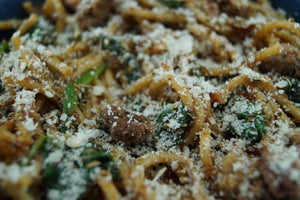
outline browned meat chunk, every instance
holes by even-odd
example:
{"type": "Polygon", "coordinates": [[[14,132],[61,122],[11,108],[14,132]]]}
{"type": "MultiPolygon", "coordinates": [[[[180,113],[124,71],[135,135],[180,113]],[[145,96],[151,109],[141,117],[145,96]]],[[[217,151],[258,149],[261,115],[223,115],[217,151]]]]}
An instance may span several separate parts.
{"type": "Polygon", "coordinates": [[[151,134],[153,131],[153,127],[151,124],[150,120],[146,117],[145,116],[128,113],[125,110],[121,109],[111,106],[109,106],[109,107],[103,110],[102,119],[103,117],[104,123],[104,127],[108,129],[109,129],[110,132],[113,139],[113,140],[118,141],[122,141],[128,144],[132,144],[139,143],[143,142],[147,136],[151,134]]]}
{"type": "Polygon", "coordinates": [[[38,93],[35,98],[36,104],[35,102],[35,107],[38,113],[41,113],[39,114],[43,115],[49,112],[58,108],[59,107],[55,104],[56,103],[52,101],[48,98],[42,94],[38,93]]]}
{"type": "Polygon", "coordinates": [[[263,178],[265,183],[274,199],[299,199],[300,197],[300,187],[295,181],[291,180],[289,176],[287,174],[283,174],[275,172],[271,167],[271,163],[270,163],[269,159],[272,159],[268,153],[264,152],[262,155],[261,159],[258,164],[258,168],[263,178]]]}
{"type": "Polygon", "coordinates": [[[288,44],[284,44],[282,52],[279,55],[275,55],[270,57],[259,65],[259,69],[264,73],[268,72],[273,71],[280,73],[281,75],[285,75],[290,76],[296,78],[300,81],[300,50],[297,48],[293,46],[288,44]]]}
{"type": "Polygon", "coordinates": [[[76,14],[77,16],[77,20],[79,23],[81,29],[87,29],[92,26],[96,26],[104,24],[108,18],[112,8],[113,1],[111,0],[94,0],[90,1],[84,1],[80,4],[77,6],[77,10],[76,14]],[[90,2],[90,4],[86,4],[86,2],[90,2]],[[82,4],[85,3],[85,5],[82,4]]]}

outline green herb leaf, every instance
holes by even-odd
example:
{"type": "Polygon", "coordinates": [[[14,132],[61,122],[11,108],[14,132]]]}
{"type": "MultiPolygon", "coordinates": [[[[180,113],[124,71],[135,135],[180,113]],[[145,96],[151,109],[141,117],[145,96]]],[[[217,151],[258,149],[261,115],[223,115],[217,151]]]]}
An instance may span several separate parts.
{"type": "Polygon", "coordinates": [[[105,37],[104,37],[102,41],[103,50],[104,49],[105,49],[111,52],[115,52],[119,55],[121,55],[125,53],[126,52],[125,49],[124,49],[119,41],[111,38],[105,37]]]}
{"type": "Polygon", "coordinates": [[[32,159],[45,143],[47,141],[52,139],[51,137],[45,136],[43,137],[39,140],[37,142],[31,149],[28,154],[27,157],[24,158],[21,164],[21,166],[26,166],[30,163],[32,159]]]}
{"type": "Polygon", "coordinates": [[[113,168],[109,171],[111,171],[111,173],[113,180],[116,180],[120,178],[120,174],[118,169],[117,168],[113,168]]]}
{"type": "MultiPolygon", "coordinates": [[[[61,195],[65,194],[69,194],[70,192],[74,192],[74,188],[79,188],[74,195],[73,199],[81,199],[91,185],[92,181],[91,177],[97,173],[98,168],[105,169],[110,171],[114,180],[118,178],[119,174],[112,157],[109,153],[104,152],[100,146],[96,144],[89,143],[82,147],[75,149],[71,149],[67,147],[63,146],[56,146],[53,142],[45,144],[44,152],[45,154],[44,161],[46,161],[48,156],[53,152],[58,151],[63,154],[59,161],[52,162],[48,162],[44,163],[43,180],[44,184],[46,188],[46,191],[49,195],[49,191],[55,191],[61,195]],[[88,165],[92,162],[96,162],[91,165],[88,165]],[[76,178],[74,180],[74,173],[75,175],[76,178]],[[76,155],[73,157],[72,155],[76,155]]],[[[49,199],[56,199],[58,198],[53,198],[48,196],[49,199]]]]}
{"type": "Polygon", "coordinates": [[[89,147],[86,147],[82,154],[81,155],[82,160],[85,165],[93,161],[99,161],[101,164],[101,168],[106,169],[108,169],[113,163],[113,159],[111,155],[103,151],[97,145],[93,145],[89,147]]]}
{"type": "Polygon", "coordinates": [[[46,164],[43,174],[43,181],[48,189],[62,189],[60,185],[58,184],[59,182],[61,171],[58,167],[57,165],[50,164],[46,164]]]}
{"type": "Polygon", "coordinates": [[[8,53],[10,51],[10,47],[8,42],[6,41],[2,41],[2,43],[0,45],[0,55],[5,54],[3,53],[8,53]]]}
{"type": "Polygon", "coordinates": [[[163,150],[168,150],[166,149],[170,148],[180,145],[180,144],[182,141],[182,134],[180,134],[164,131],[160,131],[162,132],[158,132],[157,135],[159,142],[160,143],[164,144],[164,147],[162,148],[168,148],[163,150]]]}
{"type": "Polygon", "coordinates": [[[35,41],[44,45],[49,45],[55,43],[55,42],[57,38],[57,34],[55,31],[54,27],[50,24],[44,18],[40,17],[37,23],[29,30],[27,34],[28,34],[29,38],[34,39],[35,41]]]}
{"type": "Polygon", "coordinates": [[[126,100],[126,104],[131,107],[132,110],[136,112],[141,112],[139,113],[143,112],[144,108],[145,110],[145,105],[142,104],[142,100],[140,96],[136,96],[135,98],[130,98],[130,97],[126,100]]]}
{"type": "Polygon", "coordinates": [[[132,66],[127,67],[126,72],[126,77],[129,84],[130,84],[134,82],[140,78],[141,76],[141,70],[137,65],[136,63],[132,66]]]}
{"type": "Polygon", "coordinates": [[[66,114],[70,114],[70,113],[75,111],[77,107],[78,101],[77,93],[75,88],[73,84],[72,83],[68,83],[66,88],[65,91],[65,96],[63,104],[63,112],[66,114]]]}
{"type": "Polygon", "coordinates": [[[126,68],[124,69],[126,78],[127,78],[128,83],[131,83],[137,80],[141,77],[141,73],[142,73],[141,69],[138,65],[137,61],[134,59],[134,55],[130,52],[125,49],[118,40],[110,38],[104,37],[102,43],[103,43],[102,48],[108,50],[108,51],[117,53],[119,55],[124,55],[126,52],[126,57],[125,61],[122,62],[126,64],[126,68]]]}
{"type": "Polygon", "coordinates": [[[255,126],[259,134],[262,135],[265,131],[267,126],[267,122],[264,115],[262,114],[264,113],[260,113],[256,115],[255,118],[255,122],[254,120],[255,126]]]}
{"type": "Polygon", "coordinates": [[[90,70],[82,75],[82,76],[74,82],[77,84],[83,84],[88,85],[92,83],[92,81],[96,79],[99,75],[103,73],[106,68],[107,67],[103,64],[101,65],[95,69],[90,70]]]}
{"type": "Polygon", "coordinates": [[[112,157],[108,154],[104,152],[100,151],[97,152],[95,152],[87,154],[82,155],[83,162],[86,164],[90,163],[88,162],[97,161],[95,160],[99,161],[104,162],[100,164],[102,165],[104,169],[107,169],[109,167],[109,163],[113,161],[112,157]]]}
{"type": "Polygon", "coordinates": [[[157,136],[161,139],[171,142],[173,145],[170,146],[175,146],[179,144],[181,141],[182,135],[188,126],[188,124],[191,119],[189,112],[186,106],[185,106],[180,102],[175,102],[177,103],[169,104],[165,104],[162,109],[160,113],[157,115],[156,122],[156,130],[157,136]]]}
{"type": "MultiPolygon", "coordinates": [[[[90,163],[94,161],[99,161],[101,169],[109,170],[111,172],[113,179],[117,179],[119,177],[119,173],[117,169],[116,168],[113,158],[110,154],[103,151],[98,145],[94,144],[90,145],[92,146],[86,146],[81,155],[81,158],[84,165],[86,166],[90,163]]],[[[88,168],[88,171],[92,170],[92,168],[88,168]]]]}
{"type": "Polygon", "coordinates": [[[285,77],[280,80],[286,82],[286,86],[283,88],[282,88],[285,92],[285,93],[291,101],[292,101],[299,104],[300,102],[300,81],[297,80],[297,79],[285,77]]]}
{"type": "Polygon", "coordinates": [[[230,118],[232,120],[228,124],[225,130],[230,133],[237,137],[246,139],[255,142],[259,141],[264,133],[266,129],[267,125],[266,119],[262,111],[261,106],[254,102],[252,102],[247,99],[243,97],[239,97],[231,100],[229,102],[227,109],[229,113],[225,114],[226,119],[230,118]]]}
{"type": "Polygon", "coordinates": [[[164,105],[163,108],[159,114],[158,114],[156,122],[158,128],[157,131],[160,132],[163,130],[166,130],[173,133],[175,128],[176,132],[180,134],[184,132],[188,125],[188,123],[191,119],[187,107],[182,104],[181,102],[176,102],[178,103],[164,105]],[[170,125],[171,121],[177,124],[176,128],[170,125]]]}
{"type": "Polygon", "coordinates": [[[183,6],[184,4],[184,2],[183,1],[175,0],[159,0],[160,3],[171,8],[178,8],[183,6]]]}

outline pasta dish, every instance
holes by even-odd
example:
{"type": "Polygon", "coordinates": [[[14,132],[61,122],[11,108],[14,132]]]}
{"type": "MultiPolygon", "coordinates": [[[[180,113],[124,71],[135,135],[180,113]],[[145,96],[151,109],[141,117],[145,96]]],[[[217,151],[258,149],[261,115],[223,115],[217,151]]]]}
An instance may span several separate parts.
{"type": "Polygon", "coordinates": [[[267,0],[65,0],[47,0],[41,5],[34,5],[30,2],[23,2],[23,8],[28,15],[25,20],[11,19],[0,21],[0,30],[14,30],[11,38],[0,43],[0,199],[47,199],[51,200],[98,199],[198,199],[300,199],[300,75],[300,25],[292,19],[288,19],[283,10],[275,10],[267,0]]]}

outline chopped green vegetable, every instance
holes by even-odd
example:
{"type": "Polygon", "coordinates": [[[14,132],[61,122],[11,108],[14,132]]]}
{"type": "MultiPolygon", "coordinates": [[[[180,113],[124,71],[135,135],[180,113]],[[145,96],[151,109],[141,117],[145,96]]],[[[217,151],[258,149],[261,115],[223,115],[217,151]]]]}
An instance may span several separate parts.
{"type": "Polygon", "coordinates": [[[113,177],[113,178],[117,178],[118,172],[115,167],[113,157],[109,154],[105,152],[101,149],[99,145],[94,144],[90,144],[85,146],[81,156],[82,161],[85,167],[88,167],[88,174],[93,168],[87,166],[94,161],[98,161],[100,165],[101,169],[110,170],[113,177]]]}
{"type": "Polygon", "coordinates": [[[101,65],[95,69],[90,70],[82,75],[82,76],[74,82],[77,84],[83,84],[88,85],[92,83],[92,81],[96,79],[99,75],[103,73],[106,68],[106,66],[102,64],[103,65],[101,65]]]}
{"type": "Polygon", "coordinates": [[[74,121],[70,121],[72,122],[67,126],[63,123],[60,124],[58,128],[59,132],[63,134],[68,134],[73,133],[77,130],[76,129],[74,121]]]}
{"type": "Polygon", "coordinates": [[[113,161],[113,160],[112,156],[108,154],[103,151],[99,151],[99,147],[98,149],[96,145],[94,145],[90,146],[92,147],[87,147],[83,152],[81,155],[82,160],[85,165],[93,161],[100,161],[101,163],[102,168],[107,169],[113,161]]]}
{"type": "Polygon", "coordinates": [[[54,27],[42,17],[39,17],[39,19],[37,23],[28,31],[28,34],[29,38],[30,38],[41,44],[46,45],[54,44],[56,40],[57,36],[57,34],[55,31],[54,27]]]}
{"type": "Polygon", "coordinates": [[[46,136],[43,137],[34,145],[33,146],[29,152],[27,156],[27,157],[24,158],[21,165],[23,166],[27,166],[31,161],[32,159],[45,143],[47,140],[51,140],[53,138],[46,136]]]}
{"type": "MultiPolygon", "coordinates": [[[[63,111],[65,114],[69,114],[75,111],[76,110],[79,103],[78,93],[76,89],[72,83],[68,83],[66,88],[65,91],[65,95],[63,105],[63,111]]],[[[95,69],[90,70],[82,75],[82,76],[73,83],[77,84],[84,84],[88,85],[89,84],[99,76],[106,68],[106,66],[105,65],[101,65],[95,69]]],[[[62,127],[62,132],[66,132],[65,128],[62,127]]]]}
{"type": "Polygon", "coordinates": [[[113,161],[112,157],[108,154],[104,152],[100,151],[95,151],[95,149],[92,150],[95,152],[84,152],[84,154],[82,156],[83,161],[85,164],[89,164],[88,163],[96,160],[99,161],[103,162],[104,163],[100,163],[103,164],[103,168],[106,169],[108,168],[110,162],[113,161]]]}
{"type": "Polygon", "coordinates": [[[80,199],[81,196],[83,196],[87,189],[89,183],[87,170],[82,166],[81,162],[76,155],[80,149],[69,149],[56,146],[52,143],[48,143],[45,149],[44,153],[45,157],[44,159],[43,182],[45,186],[46,190],[47,198],[51,200],[61,199],[61,196],[66,195],[73,199],[80,199]],[[54,154],[62,154],[60,160],[51,161],[47,161],[48,157],[54,154]],[[57,196],[48,195],[52,192],[55,192],[59,195],[57,196]],[[73,190],[76,189],[76,191],[73,190]]]}
{"type": "Polygon", "coordinates": [[[0,53],[5,53],[9,52],[10,48],[9,43],[6,41],[2,41],[1,45],[0,46],[0,53]]]}
{"type": "Polygon", "coordinates": [[[117,40],[111,38],[105,37],[104,36],[102,43],[103,48],[111,52],[115,52],[119,55],[123,55],[126,51],[122,46],[120,42],[117,40]]]}
{"type": "Polygon", "coordinates": [[[285,87],[281,88],[285,91],[285,93],[291,101],[292,101],[299,104],[300,102],[300,81],[297,81],[299,80],[293,78],[289,78],[285,77],[286,78],[282,78],[280,81],[284,82],[285,86],[285,87]]]}
{"type": "Polygon", "coordinates": [[[104,39],[103,37],[103,43],[102,47],[107,50],[111,52],[114,52],[121,56],[126,54],[126,59],[122,62],[126,64],[125,73],[126,78],[128,83],[131,83],[137,80],[141,77],[142,72],[137,62],[134,58],[134,55],[133,55],[123,47],[119,41],[115,39],[105,37],[104,39]]]}
{"type": "Polygon", "coordinates": [[[131,110],[132,108],[132,111],[139,112],[141,113],[145,108],[146,107],[142,104],[142,100],[140,96],[136,96],[135,98],[129,98],[126,100],[126,104],[130,107],[131,110]]]}
{"type": "Polygon", "coordinates": [[[128,83],[132,83],[139,79],[141,76],[141,70],[135,62],[132,66],[128,66],[126,70],[126,76],[128,83]]]}
{"type": "Polygon", "coordinates": [[[169,104],[165,104],[162,109],[160,113],[158,114],[156,122],[158,128],[157,131],[160,132],[163,130],[169,131],[170,132],[174,132],[174,129],[178,134],[182,134],[185,130],[186,129],[191,118],[190,119],[189,111],[186,106],[185,106],[180,102],[175,102],[177,103],[169,104]]]}
{"type": "Polygon", "coordinates": [[[162,131],[162,132],[157,133],[157,145],[159,148],[159,150],[168,150],[173,147],[175,147],[181,144],[182,140],[182,136],[181,134],[177,134],[175,133],[162,131]]]}
{"type": "Polygon", "coordinates": [[[0,56],[5,53],[8,53],[10,49],[9,43],[6,41],[2,41],[2,43],[0,45],[0,56]]]}
{"type": "MultiPolygon", "coordinates": [[[[55,145],[52,141],[53,140],[48,140],[43,146],[43,157],[45,164],[44,162],[43,178],[43,182],[48,193],[51,190],[55,190],[62,191],[66,188],[65,187],[60,181],[62,174],[62,170],[58,163],[56,162],[50,162],[52,163],[46,162],[48,163],[45,162],[49,155],[54,152],[56,151],[60,151],[63,149],[60,147],[55,145]]],[[[60,161],[63,162],[65,159],[65,157],[63,156],[60,161]]]]}
{"type": "Polygon", "coordinates": [[[61,189],[61,186],[57,183],[59,183],[60,174],[61,170],[59,169],[57,165],[51,164],[46,164],[43,174],[43,181],[48,189],[61,189]]]}
{"type": "Polygon", "coordinates": [[[254,120],[255,126],[256,128],[259,133],[262,134],[264,133],[266,129],[267,123],[266,119],[262,112],[258,114],[255,117],[255,122],[254,120]]]}
{"type": "Polygon", "coordinates": [[[160,140],[164,140],[168,141],[172,143],[171,146],[175,146],[179,144],[181,140],[182,135],[188,126],[188,124],[191,119],[189,112],[189,111],[186,106],[185,106],[180,102],[175,102],[177,103],[169,104],[165,104],[162,109],[160,113],[157,115],[156,122],[156,133],[160,140]]]}
{"type": "Polygon", "coordinates": [[[63,104],[63,112],[67,114],[71,114],[70,113],[75,111],[77,107],[78,101],[77,93],[75,88],[73,84],[72,83],[68,83],[65,92],[65,96],[63,104]]]}
{"type": "Polygon", "coordinates": [[[59,131],[60,132],[64,134],[67,132],[68,128],[66,125],[62,124],[61,126],[60,124],[59,131]]]}
{"type": "Polygon", "coordinates": [[[184,4],[184,2],[179,0],[159,0],[160,3],[171,8],[178,8],[183,6],[184,4]]]}
{"type": "Polygon", "coordinates": [[[267,124],[266,119],[263,113],[260,105],[254,102],[252,102],[247,99],[243,97],[237,97],[230,100],[222,120],[225,126],[225,131],[230,133],[237,137],[246,139],[255,142],[259,141],[264,133],[266,129],[267,124]]]}
{"type": "Polygon", "coordinates": [[[120,178],[119,170],[115,167],[114,167],[110,170],[112,177],[113,178],[111,179],[116,180],[120,178]]]}
{"type": "Polygon", "coordinates": [[[92,184],[93,179],[95,175],[97,176],[99,172],[99,169],[104,169],[110,171],[114,179],[118,179],[118,171],[115,166],[113,158],[111,155],[103,151],[99,145],[89,143],[82,147],[75,149],[70,149],[66,147],[60,147],[56,146],[52,143],[48,143],[44,151],[44,162],[43,180],[46,187],[46,191],[49,195],[50,192],[55,192],[58,194],[57,198],[52,196],[48,196],[49,199],[58,199],[63,195],[71,195],[73,199],[81,199],[86,192],[88,187],[92,184]],[[51,155],[61,155],[60,159],[54,160],[50,158],[54,157],[51,155]],[[76,189],[76,193],[74,193],[74,189],[76,189]]]}

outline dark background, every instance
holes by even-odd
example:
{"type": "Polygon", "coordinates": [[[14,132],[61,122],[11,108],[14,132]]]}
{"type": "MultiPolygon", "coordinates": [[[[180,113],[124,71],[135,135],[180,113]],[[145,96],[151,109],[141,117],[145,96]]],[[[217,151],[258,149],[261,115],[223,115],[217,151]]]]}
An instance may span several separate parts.
{"type": "MultiPolygon", "coordinates": [[[[25,13],[23,11],[21,6],[22,4],[25,0],[0,0],[0,19],[18,18],[22,18],[25,17],[25,13]]],[[[42,0],[31,0],[32,2],[37,3],[41,3],[44,1],[42,0]]]]}
{"type": "Polygon", "coordinates": [[[289,16],[294,17],[296,21],[300,22],[300,0],[271,0],[272,3],[275,8],[277,8],[279,7],[286,11],[289,15],[289,16]]]}
{"type": "MultiPolygon", "coordinates": [[[[14,18],[21,18],[21,19],[26,17],[26,15],[23,10],[21,4],[26,0],[0,0],[0,20],[14,18]]],[[[0,31],[0,42],[2,39],[6,39],[10,38],[14,31],[12,30],[10,31],[0,31]]],[[[30,0],[34,3],[36,3],[43,4],[41,3],[45,0],[30,0]]]]}
{"type": "MultiPolygon", "coordinates": [[[[25,0],[0,0],[0,19],[5,19],[15,17],[21,18],[24,17],[24,12],[23,14],[21,7],[21,3],[25,0]]],[[[280,7],[285,10],[299,22],[300,22],[300,0],[271,0],[271,1],[275,8],[280,7]]],[[[35,3],[43,2],[43,0],[31,0],[35,3]]]]}
{"type": "MultiPolygon", "coordinates": [[[[25,17],[25,13],[23,11],[21,7],[21,3],[25,0],[0,0],[0,20],[2,19],[17,18],[23,18],[25,17]]],[[[288,16],[295,17],[296,21],[300,22],[300,0],[271,0],[272,3],[275,8],[279,7],[285,10],[288,14],[288,16]]],[[[12,33],[8,32],[0,32],[0,39],[3,38],[8,37],[12,33]]],[[[40,3],[44,1],[42,0],[32,0],[32,2],[36,3],[40,3]]]]}

